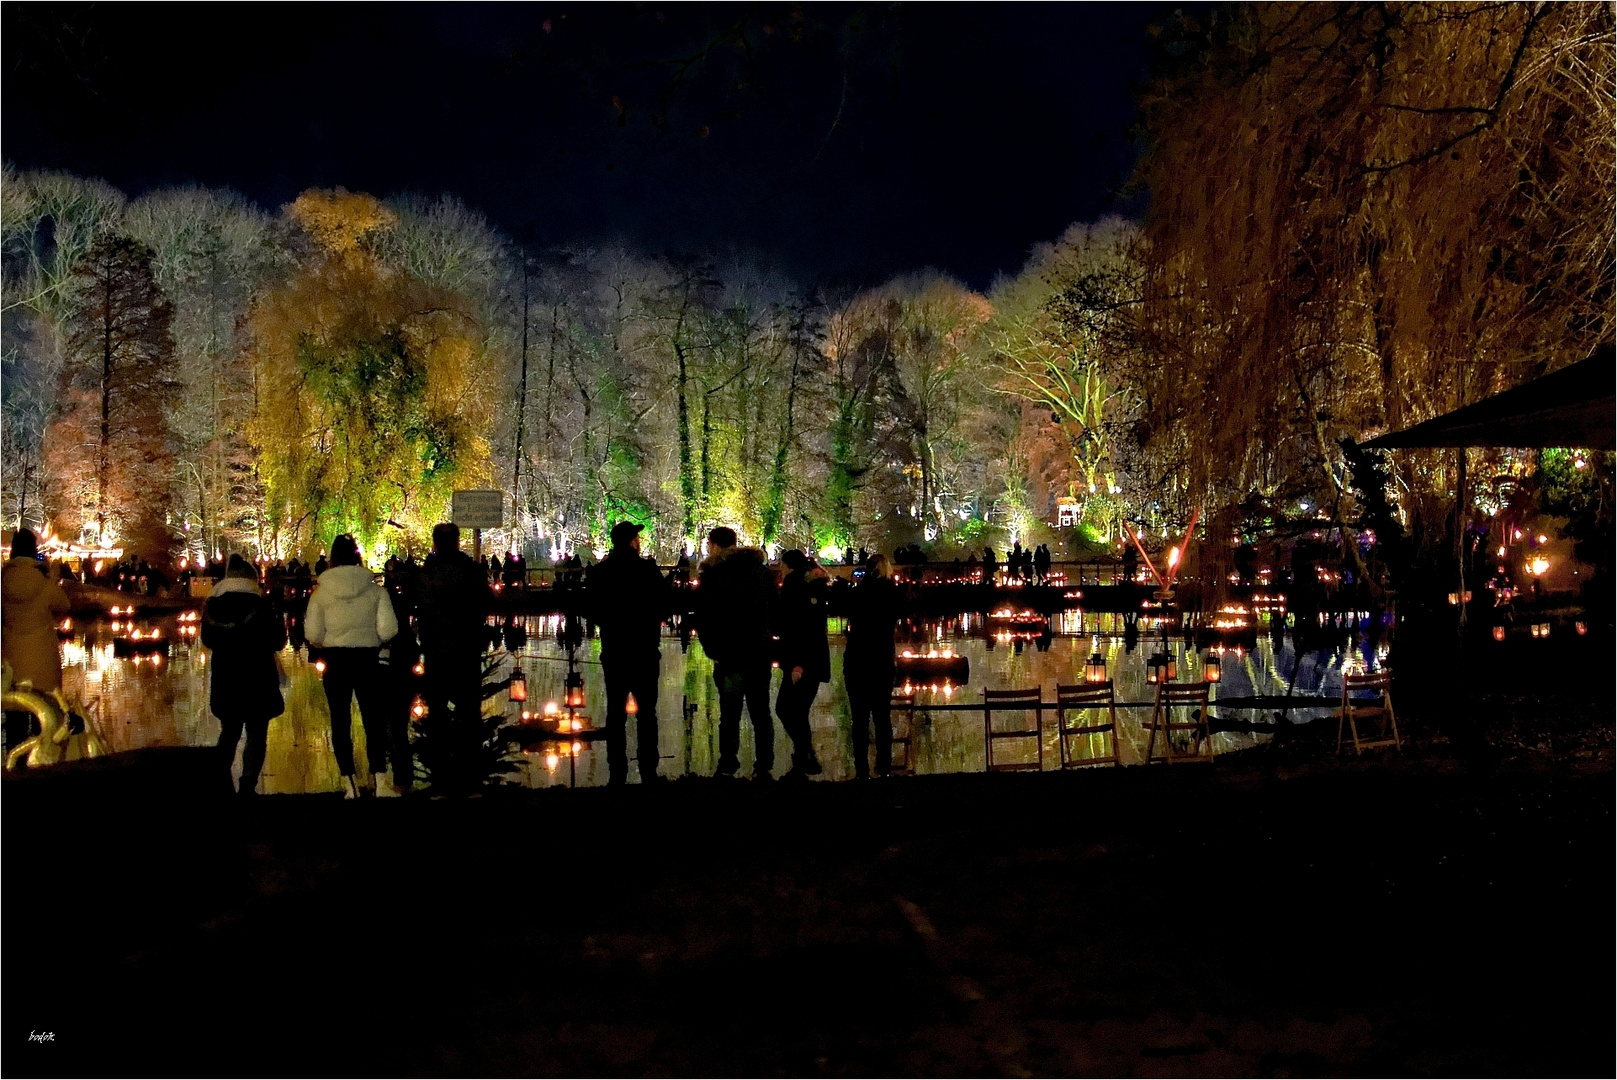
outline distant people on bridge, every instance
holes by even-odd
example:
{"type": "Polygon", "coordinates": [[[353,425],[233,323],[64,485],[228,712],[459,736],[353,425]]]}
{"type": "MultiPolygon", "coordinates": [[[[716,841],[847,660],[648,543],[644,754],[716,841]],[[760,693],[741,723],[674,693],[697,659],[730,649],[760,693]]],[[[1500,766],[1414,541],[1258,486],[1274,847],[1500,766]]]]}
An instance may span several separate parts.
{"type": "Polygon", "coordinates": [[[700,566],[696,600],[697,630],[703,649],[712,660],[720,702],[719,759],[716,776],[734,776],[739,770],[739,728],[741,708],[744,700],[755,735],[754,779],[770,780],[773,767],[773,719],[768,708],[772,644],[771,621],[776,594],[775,579],[759,549],[737,547],[737,536],[733,529],[721,526],[709,531],[709,555],[700,566]]]}
{"type": "Polygon", "coordinates": [[[57,625],[70,608],[70,601],[62,587],[48,578],[48,566],[37,558],[37,535],[31,530],[23,527],[14,533],[10,556],[0,574],[0,656],[11,665],[14,684],[26,681],[36,690],[48,692],[61,688],[61,667],[57,625]]]}
{"type": "Polygon", "coordinates": [[[983,554],[984,584],[990,585],[994,584],[998,569],[998,561],[995,553],[991,546],[985,546],[983,554]]]}
{"type": "Polygon", "coordinates": [[[481,660],[486,640],[485,625],[493,600],[483,567],[459,549],[460,529],[452,523],[440,523],[433,528],[433,549],[423,576],[418,606],[418,626],[425,670],[428,709],[443,717],[452,706],[456,716],[476,718],[481,716],[481,660]]]}
{"type": "Polygon", "coordinates": [[[245,729],[246,739],[238,790],[242,796],[255,794],[266,755],[268,723],[285,711],[276,656],[287,642],[286,624],[261,593],[254,568],[241,555],[230,555],[224,578],[216,584],[203,608],[200,641],[212,653],[208,667],[210,684],[209,708],[222,725],[217,745],[227,772],[233,764],[238,744],[245,729]]]}
{"type": "Polygon", "coordinates": [[[902,598],[886,556],[874,556],[863,578],[847,597],[848,625],[843,666],[845,686],[850,708],[855,777],[867,780],[870,774],[869,750],[872,724],[876,735],[876,774],[884,777],[890,773],[892,740],[891,703],[895,666],[894,649],[895,627],[901,611],[902,598]]]}
{"type": "Polygon", "coordinates": [[[319,649],[326,666],[323,681],[331,721],[332,744],[344,785],[344,798],[359,798],[362,788],[355,776],[356,771],[351,732],[351,705],[357,697],[367,742],[368,765],[377,782],[362,785],[367,795],[385,782],[386,756],[389,740],[378,670],[378,655],[382,645],[397,636],[398,627],[389,593],[374,581],[373,573],[361,563],[355,538],[343,533],[333,541],[331,552],[332,565],[320,575],[308,604],[303,628],[309,643],[319,649]]]}
{"type": "Polygon", "coordinates": [[[1036,579],[1040,584],[1048,584],[1053,560],[1051,553],[1046,545],[1040,543],[1035,551],[1033,559],[1036,579]]]}
{"type": "Polygon", "coordinates": [[[628,765],[626,744],[627,700],[632,693],[637,707],[637,761],[642,784],[656,781],[659,761],[658,712],[661,624],[671,611],[670,592],[654,559],[641,557],[641,525],[624,520],[612,526],[611,548],[605,558],[587,571],[585,594],[590,617],[600,631],[602,671],[606,688],[606,726],[609,785],[626,784],[628,765]]]}
{"type": "Polygon", "coordinates": [[[829,575],[800,550],[790,549],[781,556],[788,571],[781,584],[777,624],[780,632],[779,659],[782,676],[775,707],[782,724],[793,743],[793,766],[783,779],[801,779],[823,772],[814,750],[808,717],[821,684],[830,681],[830,657],[827,629],[829,575]]]}

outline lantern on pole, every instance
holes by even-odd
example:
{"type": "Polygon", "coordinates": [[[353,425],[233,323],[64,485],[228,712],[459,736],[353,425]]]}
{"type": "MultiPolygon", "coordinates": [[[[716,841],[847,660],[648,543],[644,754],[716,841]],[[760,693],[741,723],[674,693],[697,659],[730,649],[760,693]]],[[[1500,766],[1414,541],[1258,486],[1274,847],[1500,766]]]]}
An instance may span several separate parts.
{"type": "Polygon", "coordinates": [[[581,673],[576,671],[570,671],[566,677],[564,691],[564,703],[570,709],[584,708],[586,701],[583,680],[581,673]]]}
{"type": "Polygon", "coordinates": [[[1210,683],[1216,683],[1221,681],[1221,658],[1217,652],[1209,651],[1204,667],[1204,680],[1210,683]]]}
{"type": "Polygon", "coordinates": [[[510,678],[508,686],[508,696],[510,701],[517,703],[527,702],[528,697],[526,675],[519,669],[514,671],[510,678]]]}
{"type": "Polygon", "coordinates": [[[1106,662],[1104,656],[1097,650],[1092,653],[1086,665],[1085,672],[1085,682],[1093,684],[1105,683],[1107,677],[1106,662]]]}

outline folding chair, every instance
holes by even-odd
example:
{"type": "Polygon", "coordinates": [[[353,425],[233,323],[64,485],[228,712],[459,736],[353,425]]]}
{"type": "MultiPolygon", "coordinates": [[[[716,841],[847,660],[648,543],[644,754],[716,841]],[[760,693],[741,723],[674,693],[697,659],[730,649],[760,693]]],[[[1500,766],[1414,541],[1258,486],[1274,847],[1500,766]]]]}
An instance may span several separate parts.
{"type": "Polygon", "coordinates": [[[1338,754],[1342,749],[1344,725],[1349,729],[1357,755],[1365,750],[1391,745],[1401,753],[1401,744],[1390,694],[1390,672],[1344,675],[1342,703],[1337,715],[1339,720],[1337,746],[1338,754]],[[1376,739],[1361,739],[1358,728],[1359,720],[1377,720],[1383,737],[1376,739]],[[1373,692],[1377,695],[1370,699],[1354,699],[1353,694],[1360,692],[1373,692]],[[1384,737],[1390,727],[1391,737],[1384,737]]]}
{"type": "Polygon", "coordinates": [[[1170,763],[1178,761],[1212,762],[1213,754],[1208,715],[1209,682],[1158,683],[1150,725],[1145,760],[1146,765],[1158,759],[1170,763]],[[1191,750],[1179,751],[1174,747],[1172,739],[1175,732],[1188,732],[1192,734],[1191,750]],[[1153,752],[1158,731],[1163,734],[1163,751],[1160,758],[1153,752]],[[1179,721],[1174,720],[1174,710],[1189,710],[1188,719],[1179,721]]]}
{"type": "Polygon", "coordinates": [[[1102,764],[1120,764],[1117,740],[1114,683],[1109,679],[1100,683],[1056,684],[1056,708],[1063,769],[1102,764]],[[1097,734],[1111,734],[1110,753],[1103,756],[1077,756],[1068,742],[1071,737],[1086,737],[1097,734]],[[1086,725],[1080,723],[1076,726],[1069,726],[1067,712],[1081,713],[1104,710],[1104,722],[1086,725]]]}
{"type": "Polygon", "coordinates": [[[1043,770],[1042,715],[1044,705],[1041,687],[1023,690],[984,690],[984,704],[987,771],[1043,770]],[[1012,762],[996,764],[994,760],[994,743],[1009,739],[1032,739],[1036,748],[1036,760],[1028,762],[1012,762]],[[1030,728],[1020,728],[1008,731],[995,729],[993,715],[997,712],[1033,712],[1036,726],[1030,728]]]}
{"type": "Polygon", "coordinates": [[[896,719],[897,714],[902,711],[906,719],[902,734],[894,722],[892,744],[895,752],[890,767],[890,773],[894,775],[909,775],[913,773],[913,739],[915,719],[915,696],[913,690],[909,694],[894,693],[890,702],[891,715],[896,719]],[[903,762],[899,762],[895,753],[899,746],[903,746],[903,762]]]}

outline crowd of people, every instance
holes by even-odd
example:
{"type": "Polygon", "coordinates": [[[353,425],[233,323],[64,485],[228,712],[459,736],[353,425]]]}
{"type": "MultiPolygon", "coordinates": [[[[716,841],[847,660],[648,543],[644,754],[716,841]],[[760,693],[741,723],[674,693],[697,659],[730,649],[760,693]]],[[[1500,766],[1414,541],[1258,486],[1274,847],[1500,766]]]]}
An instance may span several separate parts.
{"type": "MultiPolygon", "coordinates": [[[[221,564],[201,615],[201,643],[211,651],[209,706],[222,725],[217,749],[231,764],[245,735],[238,791],[255,793],[266,756],[269,723],[286,710],[281,654],[290,625],[322,675],[332,747],[346,798],[409,793],[415,781],[409,722],[416,697],[441,715],[481,714],[486,621],[495,603],[493,586],[523,582],[526,569],[519,557],[478,561],[460,550],[458,527],[445,523],[434,528],[432,552],[423,560],[389,558],[379,584],[351,535],[339,535],[314,563],[256,563],[234,554],[221,564]],[[358,767],[351,730],[355,704],[367,743],[367,769],[358,767]],[[302,618],[289,620],[289,599],[307,596],[302,618]]],[[[568,587],[580,593],[576,609],[599,629],[607,705],[605,722],[610,783],[627,782],[627,717],[636,715],[639,779],[649,783],[658,777],[658,688],[662,623],[686,610],[711,662],[720,704],[718,776],[739,773],[740,720],[745,710],[754,730],[754,778],[767,780],[775,770],[774,717],[778,716],[791,744],[790,780],[821,773],[808,722],[813,703],[832,676],[827,629],[831,576],[802,550],[784,552],[778,574],[759,549],[739,545],[735,531],[723,526],[709,532],[707,556],[693,569],[688,555],[666,576],[640,549],[641,525],[621,521],[611,530],[611,551],[595,566],[566,565],[568,587]],[[771,711],[770,686],[776,664],[784,672],[771,711]]],[[[890,559],[861,552],[859,581],[840,598],[849,625],[843,675],[852,712],[856,776],[869,777],[873,731],[876,775],[890,771],[894,635],[902,604],[890,559]]],[[[18,531],[4,573],[4,652],[16,678],[48,691],[62,685],[56,628],[70,601],[38,556],[35,535],[18,531]]]]}

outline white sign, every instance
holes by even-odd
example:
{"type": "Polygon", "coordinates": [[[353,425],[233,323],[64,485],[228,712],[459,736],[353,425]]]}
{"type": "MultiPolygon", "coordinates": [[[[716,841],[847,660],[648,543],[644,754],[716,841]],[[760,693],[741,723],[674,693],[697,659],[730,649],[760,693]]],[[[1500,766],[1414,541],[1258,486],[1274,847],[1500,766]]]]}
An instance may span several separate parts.
{"type": "Polygon", "coordinates": [[[493,489],[458,490],[453,493],[451,519],[458,527],[479,529],[503,527],[504,492],[493,489]]]}

